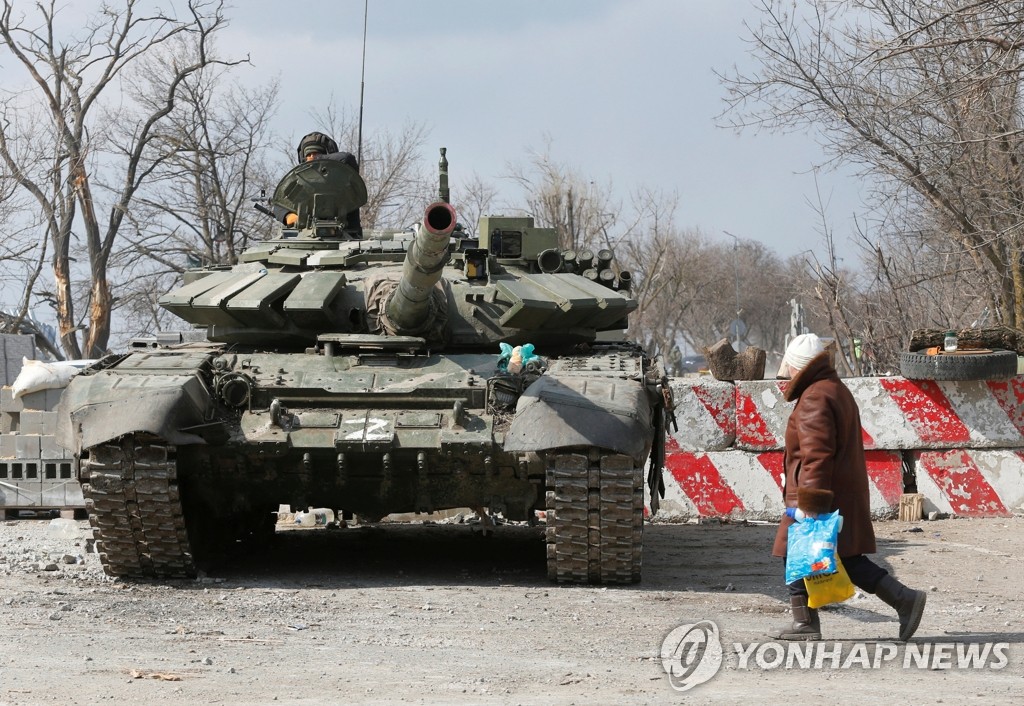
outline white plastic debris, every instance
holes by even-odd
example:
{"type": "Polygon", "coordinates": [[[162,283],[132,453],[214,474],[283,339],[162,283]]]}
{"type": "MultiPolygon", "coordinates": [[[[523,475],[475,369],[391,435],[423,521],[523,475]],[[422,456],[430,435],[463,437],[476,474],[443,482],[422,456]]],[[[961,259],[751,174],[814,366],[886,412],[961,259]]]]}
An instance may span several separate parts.
{"type": "Polygon", "coordinates": [[[50,521],[48,528],[48,532],[52,537],[69,538],[77,538],[82,535],[82,531],[79,526],[76,520],[65,518],[55,518],[50,521]]]}

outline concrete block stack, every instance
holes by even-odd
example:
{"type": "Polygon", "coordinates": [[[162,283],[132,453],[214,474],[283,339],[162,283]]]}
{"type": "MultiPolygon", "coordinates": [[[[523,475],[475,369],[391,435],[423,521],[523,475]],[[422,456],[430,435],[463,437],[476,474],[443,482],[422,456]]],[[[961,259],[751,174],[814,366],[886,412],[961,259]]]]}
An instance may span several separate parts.
{"type": "Polygon", "coordinates": [[[0,366],[2,366],[0,381],[3,385],[11,385],[20,373],[23,359],[35,359],[37,355],[34,337],[30,335],[10,334],[0,334],[0,366]]]}
{"type": "Polygon", "coordinates": [[[71,510],[84,508],[84,500],[79,482],[75,475],[71,454],[56,442],[57,408],[62,389],[41,390],[15,399],[11,387],[5,386],[0,389],[0,511],[53,509],[71,510]]]}

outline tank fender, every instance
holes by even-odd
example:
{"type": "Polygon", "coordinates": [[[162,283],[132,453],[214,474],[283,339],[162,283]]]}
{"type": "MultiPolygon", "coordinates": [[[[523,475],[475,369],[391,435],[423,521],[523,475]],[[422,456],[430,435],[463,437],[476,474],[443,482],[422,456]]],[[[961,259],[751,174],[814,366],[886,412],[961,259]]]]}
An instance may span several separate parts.
{"type": "Polygon", "coordinates": [[[544,374],[524,391],[517,402],[516,412],[505,438],[504,447],[505,451],[544,451],[560,447],[597,446],[630,456],[641,466],[651,451],[654,432],[647,393],[643,385],[634,380],[587,377],[560,377],[544,374]]]}
{"type": "Polygon", "coordinates": [[[129,376],[106,371],[93,375],[79,376],[73,379],[62,395],[58,408],[57,442],[77,455],[85,448],[95,446],[131,433],[150,433],[176,445],[207,443],[200,435],[185,430],[203,425],[212,402],[202,381],[194,375],[129,376]]]}

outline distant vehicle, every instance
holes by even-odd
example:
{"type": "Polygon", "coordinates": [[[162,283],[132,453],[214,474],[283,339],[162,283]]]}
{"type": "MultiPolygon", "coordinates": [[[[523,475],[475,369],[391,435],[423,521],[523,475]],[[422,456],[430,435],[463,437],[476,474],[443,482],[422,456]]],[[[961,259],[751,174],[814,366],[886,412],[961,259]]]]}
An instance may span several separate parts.
{"type": "Polygon", "coordinates": [[[681,373],[685,374],[690,373],[697,373],[708,370],[708,363],[704,356],[700,355],[691,355],[683,358],[681,362],[680,369],[681,373]]]}
{"type": "Polygon", "coordinates": [[[345,162],[322,159],[300,164],[283,177],[264,212],[290,214],[280,235],[241,254],[238,266],[189,270],[182,287],[163,296],[159,304],[207,333],[202,342],[141,341],[130,353],[101,361],[72,380],[61,400],[61,442],[74,452],[105,570],[114,576],[194,577],[199,563],[231,548],[224,541],[270,535],[279,503],[331,507],[373,521],[391,513],[426,512],[456,507],[487,508],[519,522],[546,516],[548,574],[558,582],[627,583],[640,580],[645,479],[656,511],[664,457],[666,407],[671,407],[669,384],[659,364],[634,343],[598,341],[599,332],[624,330],[637,302],[629,295],[629,273],[615,269],[612,251],[560,251],[555,229],[536,227],[531,217],[485,216],[474,239],[457,227],[455,210],[448,202],[447,163],[442,150],[439,200],[426,208],[423,222],[409,231],[364,230],[350,216],[366,203],[366,187],[357,170],[345,162]]]}

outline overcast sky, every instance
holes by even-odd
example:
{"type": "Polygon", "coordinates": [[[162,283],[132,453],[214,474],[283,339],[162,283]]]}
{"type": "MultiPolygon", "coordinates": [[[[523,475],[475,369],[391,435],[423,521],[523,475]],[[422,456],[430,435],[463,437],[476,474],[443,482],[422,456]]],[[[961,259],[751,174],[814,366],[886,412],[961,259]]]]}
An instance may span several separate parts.
{"type": "MultiPolygon", "coordinates": [[[[743,22],[758,23],[755,0],[369,0],[364,126],[367,131],[399,131],[412,119],[430,129],[423,156],[433,162],[439,146],[447,146],[452,187],[475,172],[502,189],[503,201],[517,203],[518,190],[503,177],[510,162],[526,163],[529,152],[549,148],[552,158],[603,185],[610,183],[618,200],[625,202],[640,185],[679,194],[678,226],[700,228],[712,237],[731,244],[727,233],[762,242],[783,257],[821,248],[820,219],[809,204],[818,188],[830,202],[828,217],[847,266],[856,266],[847,243],[854,211],[859,207],[858,180],[828,172],[815,179],[809,170],[825,157],[810,135],[741,134],[715,127],[715,118],[724,108],[724,91],[713,71],[748,65],[743,22]]],[[[230,26],[219,38],[221,52],[230,58],[250,54],[252,67],[243,67],[239,79],[252,84],[267,78],[280,78],[282,103],[274,130],[291,142],[315,127],[311,115],[333,95],[339,107],[358,109],[365,0],[233,0],[230,26]]],[[[101,6],[99,0],[77,0],[62,6],[59,26],[72,31],[101,6]]],[[[6,60],[0,60],[0,81],[7,89],[26,79],[22,70],[12,78],[6,60]]],[[[15,3],[31,11],[28,0],[15,3]]],[[[11,304],[5,290],[0,302],[11,304]]]]}
{"type": "MultiPolygon", "coordinates": [[[[830,201],[829,219],[839,241],[846,239],[859,198],[856,180],[836,174],[819,175],[817,188],[809,168],[824,157],[809,135],[741,134],[715,127],[715,118],[724,108],[722,88],[712,70],[747,64],[743,22],[757,23],[754,0],[445,0],[369,0],[364,130],[399,130],[411,118],[428,126],[429,159],[440,145],[448,148],[452,184],[474,172],[501,185],[506,166],[550,142],[552,157],[603,184],[610,180],[619,199],[626,200],[633,189],[642,185],[679,193],[678,225],[699,227],[713,237],[732,242],[723,232],[763,242],[783,256],[821,247],[820,219],[808,204],[818,187],[830,201]]],[[[222,49],[250,52],[255,75],[281,78],[283,104],[276,127],[282,135],[300,136],[313,127],[309,114],[331,93],[339,104],[355,109],[359,99],[364,0],[299,0],[285,4],[263,0],[238,1],[222,49]]]]}

